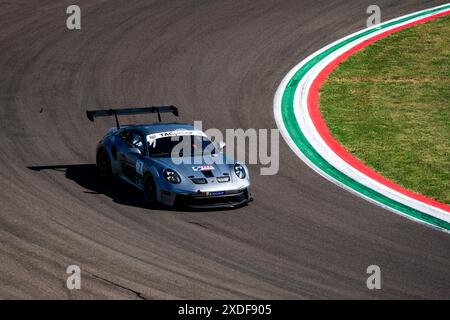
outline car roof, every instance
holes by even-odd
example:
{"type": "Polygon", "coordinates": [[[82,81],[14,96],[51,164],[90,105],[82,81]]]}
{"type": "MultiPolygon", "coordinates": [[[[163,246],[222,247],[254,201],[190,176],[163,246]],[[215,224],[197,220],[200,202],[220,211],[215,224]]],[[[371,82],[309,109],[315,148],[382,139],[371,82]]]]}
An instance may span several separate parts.
{"type": "Polygon", "coordinates": [[[122,126],[127,128],[128,129],[136,129],[147,135],[157,133],[170,131],[181,130],[198,130],[193,125],[184,123],[178,123],[174,122],[172,123],[156,123],[148,124],[134,125],[130,125],[122,126]]]}

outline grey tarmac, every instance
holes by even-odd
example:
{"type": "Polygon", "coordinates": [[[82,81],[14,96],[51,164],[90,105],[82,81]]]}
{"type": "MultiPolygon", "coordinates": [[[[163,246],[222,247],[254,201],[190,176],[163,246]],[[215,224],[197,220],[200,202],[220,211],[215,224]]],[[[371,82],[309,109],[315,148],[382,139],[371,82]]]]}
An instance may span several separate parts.
{"type": "MultiPolygon", "coordinates": [[[[165,105],[176,105],[184,122],[203,120],[203,128],[244,128],[267,129],[276,128],[273,116],[273,96],[281,80],[293,66],[310,54],[333,41],[365,27],[370,0],[203,1],[199,0],[167,1],[76,1],[81,8],[81,30],[69,31],[66,27],[66,9],[73,1],[19,0],[0,2],[0,298],[87,299],[162,299],[177,298],[200,299],[271,299],[356,298],[361,299],[450,298],[450,240],[449,235],[407,220],[356,197],[321,178],[298,159],[282,140],[280,148],[280,172],[274,176],[260,176],[258,165],[251,165],[254,202],[238,210],[210,212],[186,212],[144,208],[139,194],[124,186],[103,186],[95,178],[95,145],[107,128],[114,124],[108,118],[93,124],[86,119],[85,109],[165,105]],[[367,290],[367,269],[371,264],[381,267],[382,286],[381,290],[367,290]],[[81,270],[81,290],[66,289],[68,265],[78,265],[81,270]]],[[[384,20],[445,3],[441,1],[377,0],[384,20]]],[[[123,117],[123,123],[134,121],[123,117]]]]}

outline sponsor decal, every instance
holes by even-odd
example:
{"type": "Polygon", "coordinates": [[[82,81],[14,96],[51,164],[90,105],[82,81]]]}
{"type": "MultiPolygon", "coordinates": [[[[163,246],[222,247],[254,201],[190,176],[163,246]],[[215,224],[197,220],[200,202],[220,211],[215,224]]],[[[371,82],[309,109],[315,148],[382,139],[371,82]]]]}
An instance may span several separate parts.
{"type": "Polygon", "coordinates": [[[226,194],[225,193],[225,191],[217,191],[213,192],[205,192],[205,195],[208,197],[218,196],[226,194]]]}
{"type": "Polygon", "coordinates": [[[186,136],[201,136],[206,137],[206,134],[199,130],[177,130],[173,131],[163,132],[151,134],[147,136],[147,141],[151,144],[154,140],[167,137],[186,136]]]}
{"type": "Polygon", "coordinates": [[[202,165],[200,166],[194,166],[193,165],[192,170],[196,172],[199,171],[214,170],[214,167],[211,165],[202,165]]]}
{"type": "Polygon", "coordinates": [[[229,182],[230,181],[230,177],[228,176],[222,176],[224,177],[219,177],[218,176],[217,181],[221,183],[225,182],[229,182]]]}

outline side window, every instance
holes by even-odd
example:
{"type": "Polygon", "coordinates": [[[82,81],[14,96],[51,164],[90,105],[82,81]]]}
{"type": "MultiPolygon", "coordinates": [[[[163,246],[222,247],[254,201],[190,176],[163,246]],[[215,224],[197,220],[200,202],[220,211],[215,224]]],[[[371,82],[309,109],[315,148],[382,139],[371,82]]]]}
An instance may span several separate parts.
{"type": "Polygon", "coordinates": [[[133,131],[129,133],[128,140],[129,138],[128,143],[133,147],[135,147],[138,148],[143,154],[144,150],[144,144],[142,136],[137,132],[133,131]]]}
{"type": "Polygon", "coordinates": [[[125,130],[120,133],[120,138],[131,148],[135,147],[141,150],[142,154],[144,151],[144,141],[141,135],[136,131],[131,131],[125,130]]]}
{"type": "Polygon", "coordinates": [[[125,130],[123,130],[120,134],[120,138],[121,138],[123,142],[129,143],[129,131],[125,130]]]}

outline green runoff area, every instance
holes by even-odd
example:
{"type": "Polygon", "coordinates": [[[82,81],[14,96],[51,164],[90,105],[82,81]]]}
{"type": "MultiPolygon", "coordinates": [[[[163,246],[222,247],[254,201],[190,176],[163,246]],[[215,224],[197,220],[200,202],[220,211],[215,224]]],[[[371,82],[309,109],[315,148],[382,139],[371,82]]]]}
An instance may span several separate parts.
{"type": "Polygon", "coordinates": [[[327,79],[320,92],[320,108],[331,134],[351,153],[367,165],[387,178],[408,189],[444,203],[450,204],[450,16],[445,16],[432,21],[402,30],[376,42],[356,53],[340,64],[327,79]]]}

